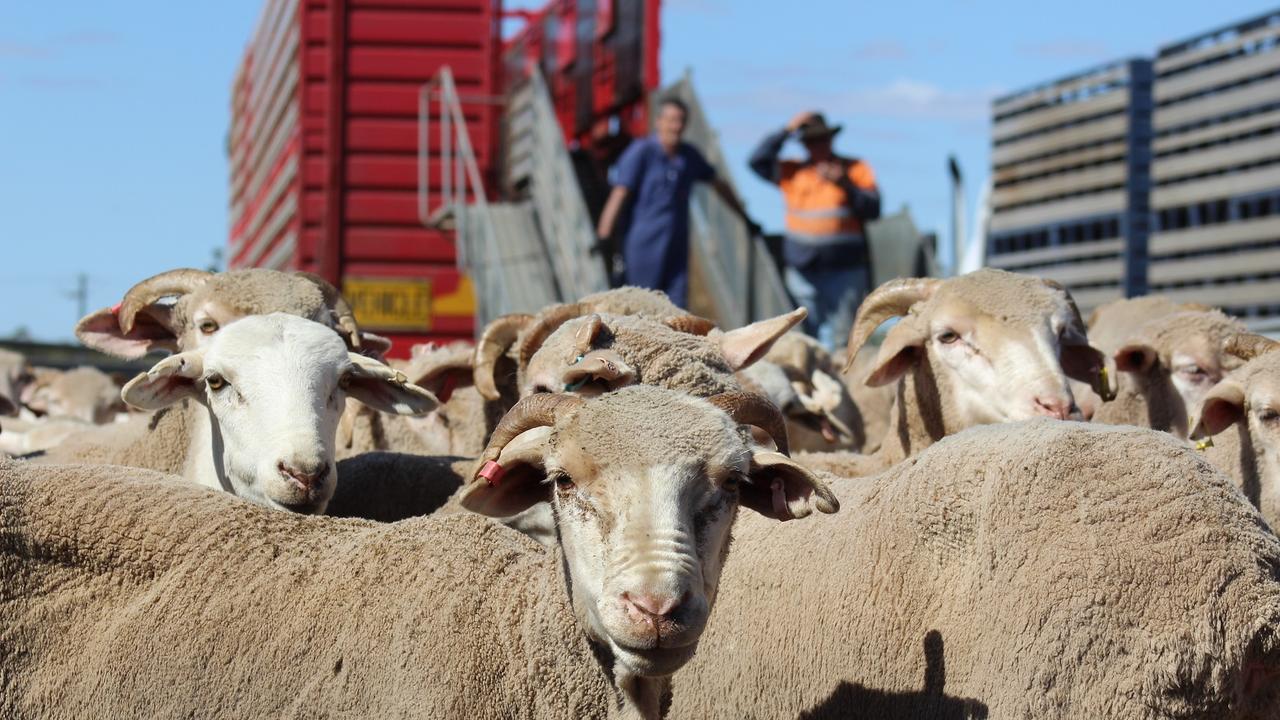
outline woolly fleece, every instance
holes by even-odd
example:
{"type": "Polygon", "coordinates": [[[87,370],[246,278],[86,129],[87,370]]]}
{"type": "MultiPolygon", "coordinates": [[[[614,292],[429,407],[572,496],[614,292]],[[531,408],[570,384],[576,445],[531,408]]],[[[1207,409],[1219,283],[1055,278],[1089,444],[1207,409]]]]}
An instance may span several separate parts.
{"type": "Polygon", "coordinates": [[[14,720],[123,717],[246,718],[604,718],[617,706],[614,687],[573,618],[558,557],[518,533],[475,515],[417,519],[386,525],[353,520],[287,515],[145,471],[83,466],[44,467],[11,462],[0,464],[0,648],[0,716],[14,720]]]}
{"type": "Polygon", "coordinates": [[[766,524],[744,513],[735,528],[734,559],[723,575],[717,608],[695,658],[676,678],[672,718],[844,718],[934,720],[966,718],[1166,718],[1231,720],[1280,717],[1280,685],[1266,676],[1280,671],[1280,543],[1224,476],[1174,438],[1144,430],[1043,420],[977,427],[945,440],[879,477],[835,482],[842,512],[803,523],[766,524]],[[1250,661],[1260,686],[1252,715],[1241,706],[1250,661]]]}

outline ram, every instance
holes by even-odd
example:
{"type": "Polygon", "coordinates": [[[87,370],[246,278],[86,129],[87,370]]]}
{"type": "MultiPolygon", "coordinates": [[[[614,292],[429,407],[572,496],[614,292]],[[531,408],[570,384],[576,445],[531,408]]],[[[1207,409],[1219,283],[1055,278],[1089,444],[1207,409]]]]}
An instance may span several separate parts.
{"type": "MultiPolygon", "coordinates": [[[[912,456],[946,436],[976,425],[1014,421],[1040,416],[1067,419],[1076,409],[1068,378],[1097,385],[1102,382],[1103,355],[1088,343],[1083,323],[1069,293],[1056,283],[998,270],[986,269],[950,279],[900,279],[884,284],[868,296],[859,309],[847,344],[847,358],[854,358],[873,332],[889,318],[902,318],[888,332],[864,381],[871,386],[897,384],[889,431],[874,456],[837,452],[799,455],[798,461],[845,477],[872,474],[912,456]]],[[[846,359],[846,373],[853,362],[846,359]]]]}
{"type": "Polygon", "coordinates": [[[635,387],[595,399],[548,394],[522,401],[500,422],[479,473],[463,493],[464,504],[484,514],[502,514],[539,504],[553,504],[561,543],[549,550],[475,514],[420,518],[392,524],[281,516],[136,470],[0,463],[0,627],[5,628],[0,650],[0,703],[9,718],[84,717],[277,717],[658,718],[670,699],[670,677],[693,655],[713,607],[739,504],[777,521],[838,509],[824,483],[782,455],[748,445],[741,424],[759,424],[779,433],[783,422],[769,404],[741,394],[703,400],[651,387],[635,387]]]}
{"type": "Polygon", "coordinates": [[[842,506],[838,516],[770,527],[744,515],[734,528],[734,556],[721,581],[717,618],[750,618],[750,623],[714,622],[703,638],[698,654],[678,678],[672,718],[876,718],[882,720],[969,718],[1256,720],[1280,716],[1280,543],[1229,481],[1177,438],[1143,429],[1041,420],[974,428],[944,440],[877,477],[833,481],[842,506]]]}

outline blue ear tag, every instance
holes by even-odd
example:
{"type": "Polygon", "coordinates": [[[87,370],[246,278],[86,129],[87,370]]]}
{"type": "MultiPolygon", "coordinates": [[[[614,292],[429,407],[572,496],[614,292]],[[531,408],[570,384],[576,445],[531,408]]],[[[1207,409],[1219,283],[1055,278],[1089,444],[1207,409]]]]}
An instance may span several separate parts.
{"type": "Polygon", "coordinates": [[[569,383],[564,386],[564,392],[573,392],[580,388],[586,382],[586,378],[574,383],[569,383]]]}

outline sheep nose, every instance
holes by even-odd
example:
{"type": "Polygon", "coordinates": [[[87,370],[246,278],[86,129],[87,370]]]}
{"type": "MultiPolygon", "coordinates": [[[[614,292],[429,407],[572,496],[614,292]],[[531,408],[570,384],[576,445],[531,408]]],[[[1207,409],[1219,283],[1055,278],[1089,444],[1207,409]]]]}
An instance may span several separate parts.
{"type": "Polygon", "coordinates": [[[621,595],[621,600],[629,616],[634,620],[652,622],[669,618],[674,614],[688,594],[681,598],[676,598],[669,596],[640,593],[634,594],[624,591],[621,595]]]}
{"type": "Polygon", "coordinates": [[[291,465],[281,461],[277,463],[277,468],[281,475],[296,482],[305,490],[309,491],[324,480],[330,470],[327,463],[291,465]]]}
{"type": "Polygon", "coordinates": [[[1066,420],[1071,411],[1073,403],[1069,400],[1062,397],[1054,396],[1037,396],[1034,400],[1034,410],[1036,414],[1052,417],[1062,420],[1066,420]]]}

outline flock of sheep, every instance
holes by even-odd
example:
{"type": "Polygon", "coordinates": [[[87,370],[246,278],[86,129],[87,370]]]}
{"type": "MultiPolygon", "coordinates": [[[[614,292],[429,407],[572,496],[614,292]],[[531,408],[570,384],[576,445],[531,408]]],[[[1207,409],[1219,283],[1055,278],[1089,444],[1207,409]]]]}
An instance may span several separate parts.
{"type": "Polygon", "coordinates": [[[490,323],[476,345],[418,346],[409,361],[382,362],[386,340],[361,330],[338,291],[314,275],[257,269],[216,274],[178,269],[138,282],[116,306],[84,317],[75,330],[84,344],[124,359],[171,353],[120,388],[92,369],[55,373],[0,355],[0,499],[0,718],[170,717],[765,718],[1151,718],[1263,720],[1280,714],[1280,517],[1280,351],[1218,310],[1149,297],[1104,305],[1085,323],[1066,289],[1049,281],[991,269],[949,279],[901,279],[880,286],[861,305],[845,351],[834,356],[795,329],[803,310],[725,331],[676,307],[660,293],[625,287],[490,323]],[[877,348],[867,343],[888,319],[897,318],[877,348]]]}

